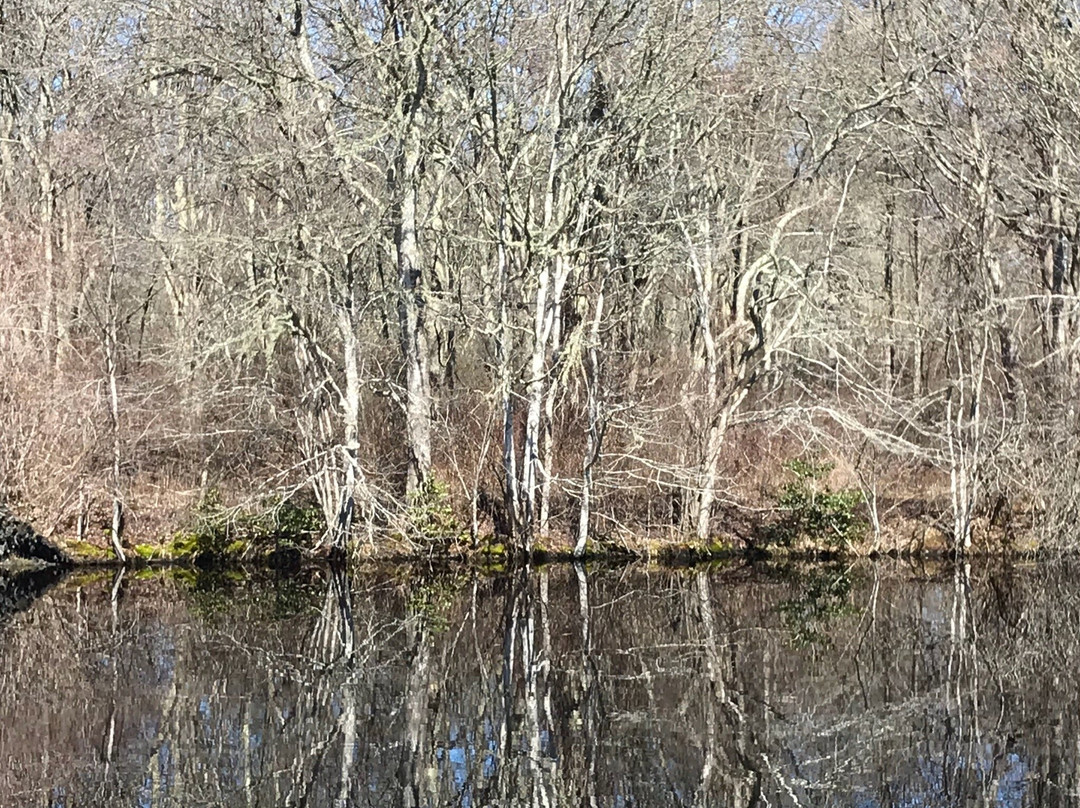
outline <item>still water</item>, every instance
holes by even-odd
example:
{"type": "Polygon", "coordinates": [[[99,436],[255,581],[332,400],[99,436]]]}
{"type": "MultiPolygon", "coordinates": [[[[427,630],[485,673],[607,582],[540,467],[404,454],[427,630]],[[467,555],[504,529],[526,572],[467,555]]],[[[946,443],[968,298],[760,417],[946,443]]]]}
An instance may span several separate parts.
{"type": "Polygon", "coordinates": [[[0,806],[721,806],[1060,806],[1080,804],[1080,725],[1077,710],[1080,640],[1080,567],[916,567],[894,563],[874,566],[706,570],[544,568],[493,577],[463,570],[432,575],[409,570],[346,573],[324,569],[286,578],[262,573],[143,572],[50,579],[45,573],[0,576],[0,806]]]}

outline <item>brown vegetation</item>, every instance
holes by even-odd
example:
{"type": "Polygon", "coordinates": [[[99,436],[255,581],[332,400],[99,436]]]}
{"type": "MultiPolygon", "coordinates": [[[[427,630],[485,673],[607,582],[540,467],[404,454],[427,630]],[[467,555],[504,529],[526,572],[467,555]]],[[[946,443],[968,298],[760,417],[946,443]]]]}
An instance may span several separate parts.
{"type": "Polygon", "coordinates": [[[446,529],[446,499],[472,547],[487,532],[512,533],[514,547],[587,549],[586,542],[692,536],[699,542],[768,526],[791,460],[834,462],[829,488],[858,490],[870,548],[913,546],[929,534],[950,550],[998,539],[1067,548],[1080,506],[1077,394],[1080,62],[1073,21],[1055,4],[840,0],[797,6],[747,0],[723,4],[573,0],[528,5],[315,0],[146,1],[0,2],[0,495],[48,532],[112,540],[116,555],[170,532],[213,491],[249,512],[269,496],[320,507],[323,546],[365,548],[417,535],[412,516],[446,529]]]}

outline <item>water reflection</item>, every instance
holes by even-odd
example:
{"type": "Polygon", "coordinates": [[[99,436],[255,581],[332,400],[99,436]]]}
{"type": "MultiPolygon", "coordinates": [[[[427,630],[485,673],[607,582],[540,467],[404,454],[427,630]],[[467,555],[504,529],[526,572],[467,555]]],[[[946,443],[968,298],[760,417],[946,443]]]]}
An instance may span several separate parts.
{"type": "Polygon", "coordinates": [[[1073,670],[1080,659],[1080,585],[1071,566],[919,570],[901,566],[762,571],[589,570],[576,566],[522,571],[494,578],[455,571],[426,577],[398,571],[356,574],[329,568],[305,578],[255,580],[238,575],[136,574],[65,580],[0,579],[0,770],[0,805],[94,806],[795,806],[1063,806],[1077,804],[1080,768],[1073,670]]]}
{"type": "Polygon", "coordinates": [[[24,569],[12,569],[0,567],[0,628],[4,625],[15,615],[27,609],[42,595],[66,576],[68,570],[57,566],[47,566],[24,569]]]}

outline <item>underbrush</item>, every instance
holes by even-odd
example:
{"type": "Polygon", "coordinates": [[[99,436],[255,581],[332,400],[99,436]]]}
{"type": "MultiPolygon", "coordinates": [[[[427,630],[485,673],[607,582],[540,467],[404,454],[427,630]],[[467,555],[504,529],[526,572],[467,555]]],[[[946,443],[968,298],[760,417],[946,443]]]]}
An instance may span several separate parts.
{"type": "Polygon", "coordinates": [[[789,548],[807,545],[833,551],[848,551],[865,537],[867,526],[859,511],[862,504],[862,493],[853,489],[833,490],[825,481],[835,465],[828,463],[795,459],[784,465],[793,478],[780,490],[775,505],[782,516],[763,530],[766,546],[789,548]]]}
{"type": "Polygon", "coordinates": [[[322,512],[316,504],[275,497],[265,498],[253,509],[225,506],[218,489],[210,489],[188,516],[186,525],[174,534],[170,541],[159,549],[146,544],[135,546],[136,555],[148,560],[157,558],[198,560],[243,559],[266,556],[285,550],[312,549],[325,528],[322,512]]]}
{"type": "Polygon", "coordinates": [[[446,555],[467,550],[468,532],[458,517],[451,501],[449,486],[432,476],[422,488],[411,495],[407,506],[391,531],[391,536],[413,553],[421,555],[446,555]]]}

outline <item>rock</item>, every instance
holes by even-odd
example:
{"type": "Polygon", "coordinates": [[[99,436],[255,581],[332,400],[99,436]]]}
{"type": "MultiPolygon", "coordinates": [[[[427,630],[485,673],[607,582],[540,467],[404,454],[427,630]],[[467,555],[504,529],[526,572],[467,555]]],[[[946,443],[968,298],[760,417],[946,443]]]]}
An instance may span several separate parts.
{"type": "Polygon", "coordinates": [[[67,555],[40,536],[30,525],[16,518],[4,507],[0,505],[0,560],[13,556],[41,561],[48,564],[63,566],[71,566],[71,560],[67,555]]]}

